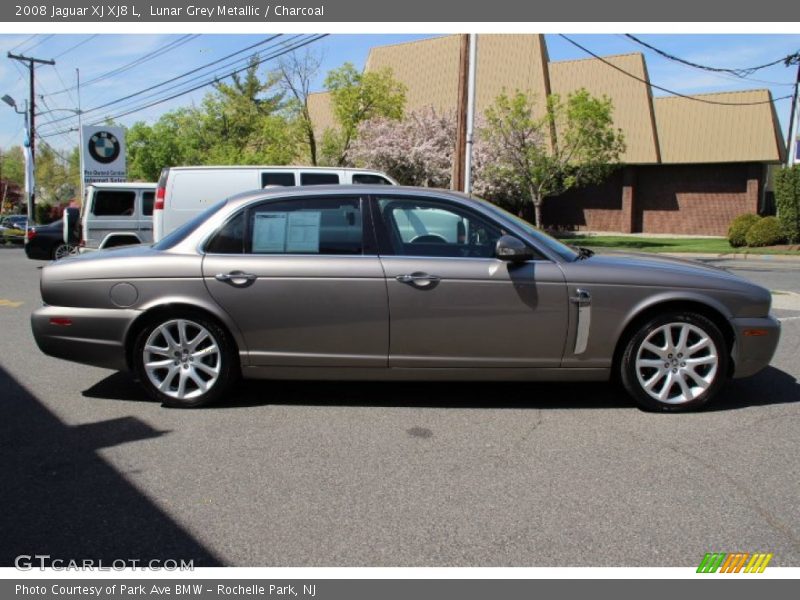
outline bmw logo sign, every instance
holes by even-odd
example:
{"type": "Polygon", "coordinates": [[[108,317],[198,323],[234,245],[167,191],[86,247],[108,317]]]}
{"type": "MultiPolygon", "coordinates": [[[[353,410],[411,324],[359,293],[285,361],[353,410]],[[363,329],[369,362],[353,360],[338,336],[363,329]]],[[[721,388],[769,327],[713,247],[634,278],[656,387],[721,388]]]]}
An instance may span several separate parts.
{"type": "Polygon", "coordinates": [[[112,163],[118,158],[121,148],[118,139],[112,133],[105,131],[97,131],[90,139],[88,143],[88,149],[92,158],[98,162],[104,164],[112,163]]]}

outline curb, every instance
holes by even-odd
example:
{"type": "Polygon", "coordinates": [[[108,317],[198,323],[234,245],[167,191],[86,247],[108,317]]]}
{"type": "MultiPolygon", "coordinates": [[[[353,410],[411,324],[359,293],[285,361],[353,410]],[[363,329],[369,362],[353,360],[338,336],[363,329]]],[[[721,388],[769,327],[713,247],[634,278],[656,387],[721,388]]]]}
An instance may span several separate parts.
{"type": "Polygon", "coordinates": [[[764,261],[797,263],[800,267],[800,254],[796,255],[785,255],[738,253],[725,253],[721,254],[709,253],[690,253],[661,252],[652,254],[662,255],[679,258],[698,258],[713,259],[764,261]]]}

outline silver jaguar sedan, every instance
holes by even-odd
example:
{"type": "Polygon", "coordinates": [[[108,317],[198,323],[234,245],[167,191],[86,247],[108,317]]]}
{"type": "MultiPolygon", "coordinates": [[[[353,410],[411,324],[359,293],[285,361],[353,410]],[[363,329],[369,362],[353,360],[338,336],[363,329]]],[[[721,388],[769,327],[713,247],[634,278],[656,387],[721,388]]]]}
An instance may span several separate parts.
{"type": "Polygon", "coordinates": [[[45,266],[40,277],[43,305],[32,314],[32,331],[41,350],[52,356],[96,366],[132,371],[150,395],[169,406],[196,407],[221,399],[237,377],[273,379],[581,381],[619,380],[635,401],[644,409],[670,411],[699,408],[710,400],[728,379],[750,376],[769,364],[779,339],[779,323],[770,316],[770,292],[723,270],[676,259],[628,254],[598,254],[564,245],[488,202],[441,190],[361,185],[257,190],[222,200],[154,245],[117,249],[70,258],[45,266]]]}

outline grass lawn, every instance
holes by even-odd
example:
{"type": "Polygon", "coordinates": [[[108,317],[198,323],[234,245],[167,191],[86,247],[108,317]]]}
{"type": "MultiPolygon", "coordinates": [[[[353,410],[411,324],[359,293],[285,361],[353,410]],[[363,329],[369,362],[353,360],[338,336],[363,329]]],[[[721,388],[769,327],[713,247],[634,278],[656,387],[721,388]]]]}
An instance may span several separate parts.
{"type": "Polygon", "coordinates": [[[645,252],[681,252],[723,254],[730,253],[773,254],[800,255],[799,251],[779,247],[753,248],[732,248],[725,238],[666,238],[608,235],[598,236],[564,236],[559,238],[566,243],[593,248],[604,248],[645,252]]]}

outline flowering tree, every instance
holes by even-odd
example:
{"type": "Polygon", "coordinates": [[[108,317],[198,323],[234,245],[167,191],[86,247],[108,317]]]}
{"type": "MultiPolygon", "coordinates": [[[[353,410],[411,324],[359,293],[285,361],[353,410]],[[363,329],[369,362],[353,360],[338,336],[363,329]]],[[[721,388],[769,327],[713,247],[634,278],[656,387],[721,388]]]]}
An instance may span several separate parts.
{"type": "Polygon", "coordinates": [[[455,119],[452,113],[439,113],[432,107],[409,113],[403,120],[380,117],[362,123],[352,147],[351,155],[355,163],[389,173],[402,184],[432,187],[449,187],[455,136],[455,119]]]}
{"type": "Polygon", "coordinates": [[[558,195],[573,188],[602,182],[616,167],[625,148],[622,131],[614,127],[612,115],[613,108],[610,98],[594,98],[584,88],[562,100],[556,93],[547,97],[545,115],[539,117],[535,115],[533,98],[519,91],[511,96],[502,93],[486,112],[486,127],[481,131],[493,161],[489,168],[491,179],[510,182],[514,187],[524,190],[527,200],[533,204],[535,212],[535,226],[542,227],[542,205],[546,197],[558,195]],[[556,133],[556,139],[550,144],[552,131],[556,133]]]}

